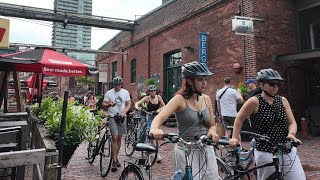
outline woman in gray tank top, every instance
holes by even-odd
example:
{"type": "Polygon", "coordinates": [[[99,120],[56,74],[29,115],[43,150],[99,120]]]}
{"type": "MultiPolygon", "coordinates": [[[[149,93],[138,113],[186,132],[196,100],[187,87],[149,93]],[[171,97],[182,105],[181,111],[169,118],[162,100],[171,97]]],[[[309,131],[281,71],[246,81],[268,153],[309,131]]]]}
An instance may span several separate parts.
{"type": "MultiPolygon", "coordinates": [[[[184,64],[182,67],[182,75],[185,79],[185,82],[180,89],[162,110],[155,118],[152,123],[150,133],[157,139],[163,139],[164,132],[159,128],[172,113],[176,113],[176,117],[178,124],[179,135],[186,141],[195,141],[194,135],[201,135],[205,134],[211,137],[213,141],[217,142],[219,139],[216,129],[211,100],[209,96],[202,93],[206,90],[207,82],[207,78],[213,74],[209,70],[206,65],[193,61],[194,62],[184,64]]],[[[198,150],[191,148],[192,153],[189,153],[189,158],[192,159],[192,165],[193,179],[208,179],[213,180],[218,179],[218,172],[214,149],[212,146],[205,146],[205,154],[198,150]],[[202,167],[205,162],[206,166],[202,167]]],[[[174,150],[175,160],[175,170],[182,170],[184,175],[185,161],[185,151],[177,143],[174,150]]]]}

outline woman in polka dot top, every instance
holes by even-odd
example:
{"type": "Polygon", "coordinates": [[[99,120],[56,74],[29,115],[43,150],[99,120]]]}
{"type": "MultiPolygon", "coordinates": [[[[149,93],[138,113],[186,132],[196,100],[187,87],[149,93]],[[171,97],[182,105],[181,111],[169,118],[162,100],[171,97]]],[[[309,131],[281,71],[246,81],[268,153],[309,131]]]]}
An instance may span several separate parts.
{"type": "MultiPolygon", "coordinates": [[[[262,93],[252,97],[245,102],[238,114],[234,123],[234,129],[230,145],[234,146],[239,143],[239,135],[243,123],[246,118],[250,116],[253,132],[270,137],[273,142],[284,143],[290,139],[301,142],[295,136],[297,129],[297,125],[295,120],[288,100],[284,97],[277,95],[278,90],[280,83],[283,79],[279,73],[272,69],[261,69],[257,75],[257,80],[259,81],[262,93]]],[[[281,169],[286,180],[305,180],[306,178],[297,153],[297,148],[294,147],[284,152],[283,156],[279,157],[280,165],[281,169]]],[[[256,165],[262,165],[273,161],[272,148],[271,146],[264,142],[257,142],[255,152],[254,151],[256,165]]],[[[269,167],[261,168],[257,170],[258,180],[264,180],[275,171],[275,167],[271,166],[269,167]]]]}

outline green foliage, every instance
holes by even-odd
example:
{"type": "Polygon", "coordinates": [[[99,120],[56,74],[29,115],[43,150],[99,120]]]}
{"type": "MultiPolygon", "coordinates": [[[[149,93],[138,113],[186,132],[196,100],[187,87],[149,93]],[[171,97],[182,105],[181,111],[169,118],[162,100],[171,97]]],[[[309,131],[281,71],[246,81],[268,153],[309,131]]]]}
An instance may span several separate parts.
{"type": "Polygon", "coordinates": [[[238,87],[240,90],[242,95],[248,95],[249,90],[248,89],[244,84],[244,83],[240,81],[238,85],[238,87]]]}
{"type": "Polygon", "coordinates": [[[97,95],[96,98],[97,102],[101,97],[101,95],[97,95]]]}
{"type": "Polygon", "coordinates": [[[86,85],[90,85],[94,83],[93,79],[87,76],[82,76],[80,77],[76,77],[76,81],[82,84],[86,85]]]}
{"type": "Polygon", "coordinates": [[[156,84],[156,79],[154,78],[148,78],[150,79],[146,79],[144,83],[146,87],[150,85],[152,85],[156,84]]]}
{"type": "MultiPolygon", "coordinates": [[[[80,144],[84,140],[91,140],[95,138],[95,133],[102,120],[101,115],[102,112],[98,112],[98,115],[94,115],[87,107],[83,106],[75,106],[73,102],[68,102],[68,105],[66,115],[66,125],[64,135],[64,145],[75,145],[80,144]]],[[[52,101],[51,98],[45,98],[42,102],[40,109],[37,104],[32,107],[32,112],[39,112],[38,118],[43,122],[51,137],[57,142],[60,136],[60,126],[62,114],[63,101],[64,100],[60,99],[56,102],[52,101]]]]}

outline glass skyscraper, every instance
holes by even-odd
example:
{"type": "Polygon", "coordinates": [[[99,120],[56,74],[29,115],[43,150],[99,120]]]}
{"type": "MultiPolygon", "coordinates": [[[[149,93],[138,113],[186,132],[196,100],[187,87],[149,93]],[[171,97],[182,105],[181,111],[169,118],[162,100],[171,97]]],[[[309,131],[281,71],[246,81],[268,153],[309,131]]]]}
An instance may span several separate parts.
{"type": "MultiPolygon", "coordinates": [[[[56,47],[75,48],[91,49],[91,27],[87,26],[69,24],[65,24],[55,22],[53,23],[52,38],[52,46],[56,47]]],[[[61,13],[65,12],[69,14],[76,13],[72,15],[83,14],[88,15],[92,15],[92,0],[54,0],[54,9],[57,13],[61,13]]],[[[83,62],[94,65],[95,61],[95,54],[90,53],[72,52],[67,52],[68,56],[83,62]]]]}

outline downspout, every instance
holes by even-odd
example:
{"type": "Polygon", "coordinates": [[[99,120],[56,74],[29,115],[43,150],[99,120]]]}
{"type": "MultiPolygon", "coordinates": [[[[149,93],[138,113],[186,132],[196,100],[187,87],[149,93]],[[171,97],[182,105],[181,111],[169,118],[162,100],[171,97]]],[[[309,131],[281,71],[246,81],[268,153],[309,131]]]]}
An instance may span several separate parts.
{"type": "Polygon", "coordinates": [[[123,79],[123,73],[124,67],[123,63],[124,65],[124,55],[122,55],[122,56],[121,60],[122,58],[121,63],[121,76],[123,79]]]}
{"type": "Polygon", "coordinates": [[[146,37],[147,45],[147,58],[148,64],[147,73],[149,79],[150,77],[150,72],[151,66],[150,51],[150,36],[148,36],[146,37]]]}

